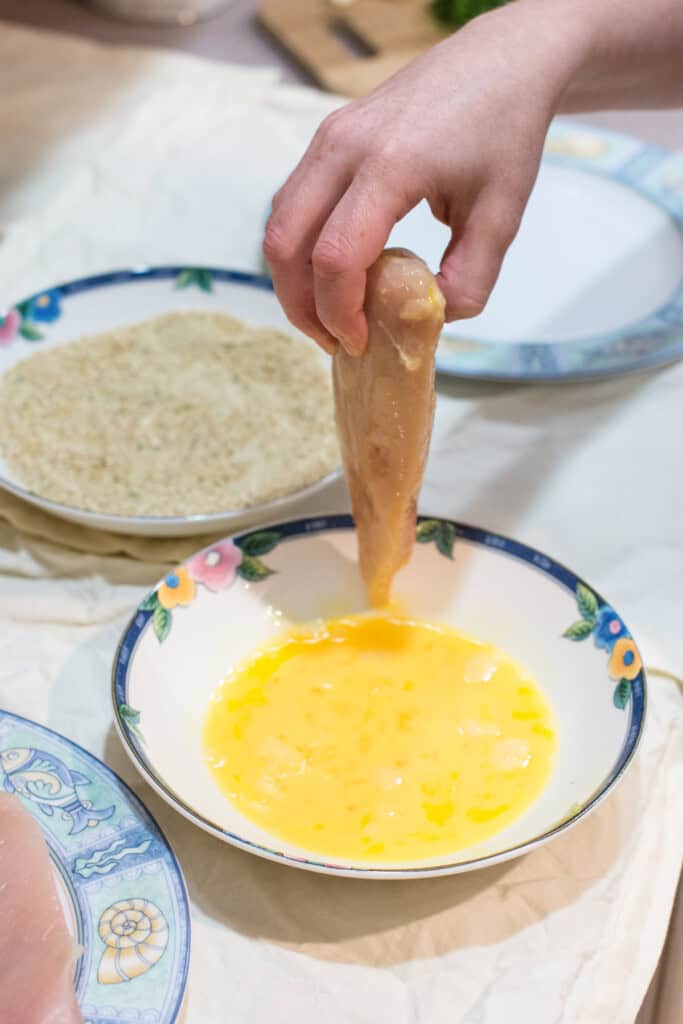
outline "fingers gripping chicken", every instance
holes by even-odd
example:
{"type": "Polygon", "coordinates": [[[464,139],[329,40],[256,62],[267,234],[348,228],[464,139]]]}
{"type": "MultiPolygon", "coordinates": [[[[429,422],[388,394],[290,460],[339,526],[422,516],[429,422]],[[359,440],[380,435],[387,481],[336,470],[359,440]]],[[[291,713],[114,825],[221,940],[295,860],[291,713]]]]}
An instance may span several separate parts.
{"type": "Polygon", "coordinates": [[[368,272],[365,309],[368,322],[368,346],[362,357],[352,357],[340,348],[332,361],[337,425],[358,537],[360,567],[373,607],[387,603],[395,573],[408,561],[415,536],[418,497],[430,442],[434,409],[434,355],[444,320],[445,302],[432,274],[421,260],[404,249],[387,249],[368,272]]]}

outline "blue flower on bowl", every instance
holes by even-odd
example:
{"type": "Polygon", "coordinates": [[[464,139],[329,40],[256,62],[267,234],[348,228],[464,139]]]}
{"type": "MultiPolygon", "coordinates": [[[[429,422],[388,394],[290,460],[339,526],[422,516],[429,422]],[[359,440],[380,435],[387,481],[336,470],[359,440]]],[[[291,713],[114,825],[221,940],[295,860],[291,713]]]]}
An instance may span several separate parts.
{"type": "Polygon", "coordinates": [[[35,295],[29,302],[27,312],[27,318],[35,322],[40,322],[51,323],[58,319],[61,311],[59,290],[52,289],[35,295]]]}
{"type": "Polygon", "coordinates": [[[597,611],[596,624],[593,635],[596,647],[606,650],[611,651],[618,640],[623,637],[628,636],[628,632],[624,624],[611,606],[605,604],[597,611]]]}

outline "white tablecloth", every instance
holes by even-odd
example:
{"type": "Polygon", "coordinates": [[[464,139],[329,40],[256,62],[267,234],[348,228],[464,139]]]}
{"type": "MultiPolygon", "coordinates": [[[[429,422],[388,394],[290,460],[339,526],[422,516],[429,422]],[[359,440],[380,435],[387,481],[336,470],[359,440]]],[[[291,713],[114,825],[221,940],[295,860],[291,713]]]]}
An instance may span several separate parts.
{"type": "MultiPolygon", "coordinates": [[[[101,756],[130,782],[158,817],[181,860],[192,897],[194,942],[185,1024],[317,1022],[328,1024],[632,1024],[663,944],[683,852],[681,702],[673,682],[653,676],[648,726],[635,765],[618,790],[582,825],[520,861],[465,876],[407,883],[373,883],[323,878],[269,864],[228,847],[194,829],[157,799],[129,764],[112,730],[108,674],[118,634],[137,598],[164,569],[152,546],[145,561],[80,553],[0,524],[0,705],[51,725],[101,756]]],[[[151,51],[105,50],[80,42],[0,24],[0,304],[68,277],[132,264],[168,262],[257,267],[264,207],[322,115],[334,102],[310,90],[280,85],[271,71],[239,69],[151,51]]],[[[547,550],[587,578],[619,608],[641,642],[646,662],[683,676],[680,593],[683,580],[683,493],[680,445],[683,365],[645,375],[559,388],[454,383],[441,385],[435,438],[422,500],[424,510],[481,524],[547,550]]],[[[345,501],[339,489],[301,510],[332,511],[345,501]]]]}

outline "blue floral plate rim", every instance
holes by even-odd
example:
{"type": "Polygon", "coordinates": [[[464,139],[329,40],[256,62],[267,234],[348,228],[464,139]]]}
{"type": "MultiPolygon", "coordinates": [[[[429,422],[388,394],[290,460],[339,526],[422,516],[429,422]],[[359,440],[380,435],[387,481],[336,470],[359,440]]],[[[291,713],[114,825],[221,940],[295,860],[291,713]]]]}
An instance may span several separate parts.
{"type": "MultiPolygon", "coordinates": [[[[66,299],[97,289],[157,281],[168,281],[171,286],[170,293],[180,290],[194,289],[210,298],[216,283],[233,284],[273,294],[272,282],[267,277],[236,269],[169,264],[156,266],[143,265],[97,273],[56,284],[7,307],[0,306],[0,358],[12,343],[22,343],[25,349],[39,348],[42,341],[49,340],[50,325],[61,319],[66,299]]],[[[154,528],[163,527],[163,536],[171,536],[173,528],[185,533],[209,532],[216,529],[241,529],[246,521],[285,513],[288,506],[313,496],[341,478],[342,468],[338,466],[314,482],[273,500],[226,511],[180,515],[145,515],[100,513],[75,505],[68,505],[45,497],[0,473],[0,486],[17,497],[35,504],[53,514],[97,528],[154,536],[154,528]]]]}
{"type": "MultiPolygon", "coordinates": [[[[128,755],[146,780],[172,807],[188,820],[210,834],[257,856],[301,869],[350,877],[393,879],[437,876],[496,864],[530,851],[561,834],[587,815],[605,799],[632,763],[642,736],[647,708],[646,672],[638,655],[637,674],[630,681],[628,701],[617,704],[618,683],[615,693],[615,706],[629,709],[628,729],[618,758],[601,784],[581,805],[570,808],[568,814],[544,832],[529,840],[496,853],[453,865],[446,863],[412,869],[364,866],[359,868],[295,856],[245,839],[220,827],[198,812],[160,778],[147,759],[137,724],[125,713],[132,710],[127,696],[128,675],[137,644],[153,619],[153,612],[144,600],[134,612],[123,632],[114,656],[111,677],[111,695],[115,724],[128,755]]],[[[569,568],[532,547],[501,534],[446,518],[419,515],[417,525],[445,524],[451,528],[454,541],[460,538],[473,544],[495,549],[497,553],[516,560],[545,576],[576,597],[582,619],[582,592],[589,594],[595,603],[594,619],[602,609],[613,612],[612,606],[595,590],[569,568]]],[[[350,514],[333,514],[325,516],[313,516],[258,526],[229,538],[238,546],[250,537],[279,534],[279,543],[332,531],[356,529],[350,514]]],[[[571,640],[585,640],[590,632],[581,637],[571,635],[576,623],[564,634],[571,640]]],[[[621,620],[624,636],[632,637],[621,620]]]]}
{"type": "Polygon", "coordinates": [[[187,986],[191,952],[191,919],[189,897],[181,866],[160,825],[133,790],[112,769],[83,746],[51,728],[19,714],[0,708],[0,782],[5,792],[15,793],[41,826],[55,868],[68,895],[77,930],[77,941],[85,949],[75,968],[74,986],[86,1024],[110,1024],[112,1016],[141,1024],[174,1024],[181,1010],[187,986]],[[157,940],[156,949],[146,949],[147,955],[127,964],[121,957],[121,951],[100,937],[107,924],[126,922],[129,914],[137,914],[146,926],[145,916],[154,915],[157,940]],[[52,805],[22,777],[22,768],[30,765],[33,776],[40,771],[58,784],[52,805]],[[7,746],[8,736],[36,739],[32,748],[7,746]],[[98,791],[98,807],[81,797],[79,790],[87,785],[98,791]],[[115,897],[131,888],[141,894],[121,900],[115,897]],[[167,958],[162,981],[153,969],[167,958]],[[103,994],[99,1007],[92,1002],[93,989],[103,994]],[[104,912],[93,913],[98,904],[110,903],[104,912]],[[156,1002],[139,1008],[140,998],[156,1002]],[[129,986],[136,988],[133,1006],[129,986]],[[65,844],[74,845],[69,854],[65,844]]]}

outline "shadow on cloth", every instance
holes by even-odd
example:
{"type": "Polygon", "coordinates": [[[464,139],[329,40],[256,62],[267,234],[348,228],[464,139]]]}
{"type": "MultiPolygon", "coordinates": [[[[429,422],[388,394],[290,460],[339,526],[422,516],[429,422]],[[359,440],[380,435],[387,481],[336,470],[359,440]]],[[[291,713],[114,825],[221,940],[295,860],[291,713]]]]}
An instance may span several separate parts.
{"type": "Polygon", "coordinates": [[[238,850],[200,831],[165,804],[136,774],[112,728],[107,740],[106,761],[132,785],[159,821],[181,862],[193,904],[202,914],[250,938],[260,938],[317,959],[373,966],[396,965],[420,958],[437,957],[456,949],[498,943],[579,900],[618,860],[625,835],[637,826],[632,819],[640,783],[637,762],[618,791],[580,824],[548,845],[514,861],[462,875],[405,881],[374,881],[331,877],[283,866],[238,850]]]}

